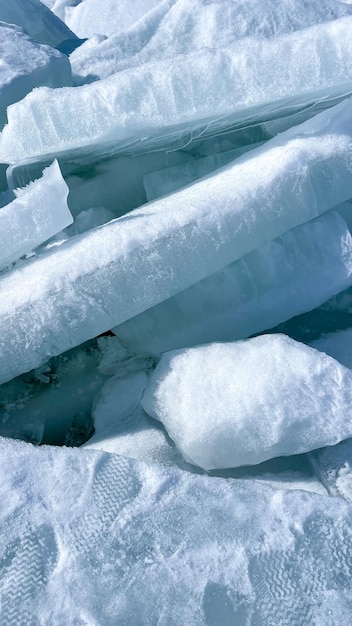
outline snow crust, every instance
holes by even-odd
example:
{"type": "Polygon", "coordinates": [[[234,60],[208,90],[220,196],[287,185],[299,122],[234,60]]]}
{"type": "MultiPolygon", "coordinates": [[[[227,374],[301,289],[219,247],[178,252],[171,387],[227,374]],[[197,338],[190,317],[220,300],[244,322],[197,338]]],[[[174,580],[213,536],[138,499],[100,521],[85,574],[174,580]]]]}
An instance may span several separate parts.
{"type": "Polygon", "coordinates": [[[142,405],[149,415],[161,421],[186,460],[205,469],[233,467],[260,463],[275,456],[298,454],[327,445],[331,445],[352,436],[351,398],[352,394],[352,372],[326,355],[282,335],[265,335],[248,340],[224,344],[218,343],[164,353],[143,394],[142,405]]]}

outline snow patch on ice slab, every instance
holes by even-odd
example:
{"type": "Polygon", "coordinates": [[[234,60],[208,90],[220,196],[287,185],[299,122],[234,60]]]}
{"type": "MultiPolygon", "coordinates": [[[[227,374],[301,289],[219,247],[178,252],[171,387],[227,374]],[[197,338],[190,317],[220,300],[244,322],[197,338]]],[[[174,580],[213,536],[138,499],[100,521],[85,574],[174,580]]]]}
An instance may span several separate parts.
{"type": "Polygon", "coordinates": [[[351,613],[351,570],[350,555],[352,548],[351,505],[341,499],[325,497],[301,491],[276,490],[254,481],[232,481],[192,475],[185,472],[140,463],[115,455],[85,450],[38,448],[18,442],[1,440],[0,498],[8,504],[0,510],[1,533],[0,544],[6,559],[1,570],[2,596],[2,617],[5,623],[16,622],[114,624],[192,624],[213,626],[217,617],[225,624],[260,624],[272,622],[275,615],[276,624],[348,624],[351,613]]]}
{"type": "Polygon", "coordinates": [[[205,469],[223,468],[257,464],[276,456],[297,454],[337,442],[352,436],[352,372],[331,358],[283,335],[265,335],[249,340],[225,344],[214,344],[164,353],[142,397],[142,406],[150,416],[161,421],[186,460],[205,469]]]}
{"type": "Polygon", "coordinates": [[[25,188],[16,191],[17,198],[0,210],[0,269],[2,269],[33,249],[63,229],[73,223],[73,218],[67,206],[68,187],[62,177],[58,163],[55,161],[50,167],[44,170],[42,178],[33,182],[25,188]]]}

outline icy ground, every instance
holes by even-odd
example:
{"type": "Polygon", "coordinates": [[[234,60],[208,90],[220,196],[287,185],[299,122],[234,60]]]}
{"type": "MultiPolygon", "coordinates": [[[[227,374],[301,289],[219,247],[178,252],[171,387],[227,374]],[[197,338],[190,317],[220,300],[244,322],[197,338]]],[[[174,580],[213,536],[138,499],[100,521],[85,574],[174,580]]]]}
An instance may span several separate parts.
{"type": "Polygon", "coordinates": [[[351,626],[352,617],[352,3],[333,0],[0,0],[0,626],[351,626]]]}

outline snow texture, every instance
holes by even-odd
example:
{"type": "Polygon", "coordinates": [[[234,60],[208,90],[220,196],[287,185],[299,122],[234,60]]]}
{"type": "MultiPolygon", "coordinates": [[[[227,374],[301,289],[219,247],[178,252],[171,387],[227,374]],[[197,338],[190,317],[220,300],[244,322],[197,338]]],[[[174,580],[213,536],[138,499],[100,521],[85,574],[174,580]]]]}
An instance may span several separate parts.
{"type": "Polygon", "coordinates": [[[257,464],[276,456],[297,454],[335,443],[352,436],[352,372],[330,357],[285,336],[277,334],[260,336],[249,340],[223,344],[218,343],[164,353],[143,394],[142,406],[149,415],[161,421],[186,460],[205,469],[223,468],[257,464]]]}
{"type": "Polygon", "coordinates": [[[34,447],[29,444],[1,439],[1,502],[7,505],[0,510],[2,562],[1,573],[3,624],[103,624],[107,626],[141,624],[214,626],[218,624],[301,624],[348,624],[351,613],[351,506],[346,502],[301,491],[276,490],[255,481],[233,481],[191,475],[185,472],[139,463],[116,455],[66,448],[34,447]]]}

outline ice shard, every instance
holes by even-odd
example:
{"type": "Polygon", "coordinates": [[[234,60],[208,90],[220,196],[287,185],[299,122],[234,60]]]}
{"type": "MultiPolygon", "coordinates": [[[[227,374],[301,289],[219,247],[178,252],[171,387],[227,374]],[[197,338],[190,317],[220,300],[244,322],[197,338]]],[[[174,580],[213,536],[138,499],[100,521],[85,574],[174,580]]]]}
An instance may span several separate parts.
{"type": "Polygon", "coordinates": [[[20,160],[54,154],[94,157],[115,153],[124,149],[147,151],[159,148],[167,149],[182,144],[190,134],[219,132],[233,125],[268,119],[325,99],[330,100],[350,94],[352,90],[352,16],[302,30],[299,36],[295,33],[272,39],[241,41],[225,48],[198,51],[172,58],[148,63],[81,87],[57,89],[39,88],[8,109],[8,122],[0,136],[0,162],[13,163],[20,160]]]}
{"type": "Polygon", "coordinates": [[[74,238],[57,249],[2,277],[0,284],[0,334],[3,338],[0,351],[0,382],[5,381],[23,372],[38,366],[51,356],[61,353],[121,323],[221,269],[256,248],[265,241],[279,236],[299,224],[306,222],[352,196],[352,157],[351,104],[348,100],[272,140],[263,146],[246,154],[210,176],[176,193],[144,206],[106,225],[74,238]]]}
{"type": "Polygon", "coordinates": [[[6,107],[21,99],[34,88],[39,86],[60,87],[72,85],[72,78],[70,64],[66,56],[48,46],[39,44],[31,39],[18,27],[0,22],[0,55],[1,61],[0,84],[0,126],[1,129],[7,120],[6,115],[6,107]]]}
{"type": "Polygon", "coordinates": [[[346,288],[352,283],[352,238],[345,222],[335,211],[329,213],[297,227],[278,238],[265,244],[200,282],[121,324],[113,330],[131,349],[156,354],[169,350],[219,340],[227,341],[244,338],[256,333],[269,329],[290,318],[320,306],[329,298],[346,288]]]}
{"type": "Polygon", "coordinates": [[[337,443],[352,436],[352,372],[332,358],[284,335],[271,334],[232,343],[216,343],[168,352],[163,354],[145,389],[141,404],[149,415],[162,422],[186,461],[207,470],[257,464],[277,456],[297,454],[337,443]]]}
{"type": "Polygon", "coordinates": [[[56,47],[63,42],[67,40],[78,39],[74,33],[39,0],[4,0],[0,0],[0,20],[6,23],[19,25],[33,39],[41,43],[56,47]]]}
{"type": "Polygon", "coordinates": [[[73,218],[67,205],[68,188],[62,176],[57,161],[44,171],[42,178],[31,183],[26,188],[17,190],[15,200],[0,209],[0,270],[25,254],[34,249],[64,228],[72,224],[73,218]]]}

